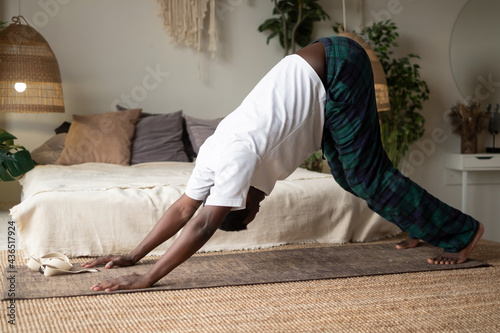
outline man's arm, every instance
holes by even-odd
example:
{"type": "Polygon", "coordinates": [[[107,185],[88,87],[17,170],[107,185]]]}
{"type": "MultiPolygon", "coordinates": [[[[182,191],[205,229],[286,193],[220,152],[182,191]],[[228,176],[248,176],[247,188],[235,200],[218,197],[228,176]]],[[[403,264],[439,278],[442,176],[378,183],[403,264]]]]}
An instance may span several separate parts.
{"type": "Polygon", "coordinates": [[[201,204],[201,201],[194,200],[184,194],[179,199],[170,206],[144,240],[132,251],[128,254],[124,255],[112,255],[104,256],[89,262],[84,263],[81,265],[87,268],[102,264],[106,264],[106,268],[111,268],[114,266],[129,266],[133,265],[158,246],[173,236],[189,221],[201,204]]]}
{"type": "Polygon", "coordinates": [[[184,227],[192,217],[201,204],[203,202],[192,199],[185,194],[183,194],[165,213],[157,224],[146,237],[130,254],[134,261],[137,262],[158,246],[175,235],[178,231],[184,227]]]}
{"type": "MultiPolygon", "coordinates": [[[[95,285],[90,288],[96,291],[113,291],[121,289],[136,289],[149,287],[165,276],[195,253],[210,239],[231,209],[231,207],[209,206],[205,206],[196,217],[186,224],[186,222],[178,224],[174,223],[166,223],[167,227],[163,228],[159,222],[146,238],[131,254],[133,258],[141,258],[167,238],[164,236],[176,234],[172,231],[185,225],[185,227],[182,232],[172,245],[147,273],[143,275],[135,274],[114,279],[101,283],[95,285]]],[[[164,217],[167,222],[170,218],[175,220],[175,216],[171,217],[168,213],[172,210],[173,213],[184,213],[175,208],[168,210],[164,217]]],[[[188,214],[179,220],[183,221],[188,214]]],[[[187,200],[193,200],[186,196],[187,200]]],[[[187,212],[191,212],[189,208],[187,212]]]]}
{"type": "Polygon", "coordinates": [[[193,255],[210,239],[231,209],[231,207],[209,206],[205,206],[197,216],[186,225],[182,232],[172,245],[145,276],[152,285],[170,272],[175,268],[193,255]]]}

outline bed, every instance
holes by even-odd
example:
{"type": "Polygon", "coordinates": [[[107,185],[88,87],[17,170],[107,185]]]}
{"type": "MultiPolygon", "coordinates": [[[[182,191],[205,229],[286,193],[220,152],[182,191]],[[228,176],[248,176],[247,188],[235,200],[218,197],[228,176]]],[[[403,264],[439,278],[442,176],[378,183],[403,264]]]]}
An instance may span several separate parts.
{"type": "MultiPolygon", "coordinates": [[[[75,163],[60,163],[71,144],[73,134],[78,133],[78,126],[88,120],[74,117],[68,132],[59,133],[32,153],[34,159],[43,162],[21,178],[22,192],[22,202],[11,209],[12,218],[17,222],[20,238],[20,244],[26,256],[38,257],[50,252],[61,252],[71,257],[82,256],[97,256],[112,253],[125,253],[133,249],[147,234],[170,205],[181,196],[195,163],[186,152],[187,159],[174,160],[170,157],[162,157],[140,154],[141,126],[145,119],[150,119],[145,132],[150,137],[154,131],[151,124],[158,124],[163,129],[157,134],[165,137],[165,124],[161,125],[160,119],[150,116],[136,119],[128,148],[131,153],[127,160],[135,163],[112,163],[108,161],[96,161],[88,157],[75,163]]],[[[299,168],[285,180],[278,181],[272,193],[262,202],[260,212],[246,231],[236,232],[217,231],[200,251],[240,250],[270,247],[282,244],[321,242],[328,243],[363,242],[391,236],[401,232],[398,228],[371,211],[363,201],[340,188],[331,175],[299,168]]],[[[183,152],[189,151],[182,142],[182,137],[188,136],[192,144],[190,149],[195,153],[204,140],[215,128],[217,120],[205,120],[184,116],[180,112],[181,126],[177,140],[183,145],[183,152]]],[[[154,250],[151,254],[160,255],[170,246],[177,235],[154,250]]],[[[97,144],[101,146],[109,146],[105,134],[97,144]]],[[[79,160],[88,150],[82,151],[81,145],[80,150],[75,156],[79,160]]],[[[154,137],[145,146],[151,148],[151,142],[157,142],[158,138],[154,137]]],[[[77,142],[86,141],[80,132],[77,142]]],[[[161,148],[152,147],[154,152],[161,148]]],[[[161,149],[166,145],[162,140],[161,149]]]]}

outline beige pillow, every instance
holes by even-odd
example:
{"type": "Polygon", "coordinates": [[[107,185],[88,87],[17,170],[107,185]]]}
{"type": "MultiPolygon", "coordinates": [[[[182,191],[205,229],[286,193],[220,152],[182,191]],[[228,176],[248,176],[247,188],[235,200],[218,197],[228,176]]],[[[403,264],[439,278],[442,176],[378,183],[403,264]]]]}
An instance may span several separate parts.
{"type": "Polygon", "coordinates": [[[126,165],[130,165],[130,150],[136,122],[138,121],[142,109],[132,109],[124,111],[90,115],[74,115],[72,123],[65,142],[65,147],[55,164],[64,165],[69,165],[90,162],[96,162],[126,165]]]}

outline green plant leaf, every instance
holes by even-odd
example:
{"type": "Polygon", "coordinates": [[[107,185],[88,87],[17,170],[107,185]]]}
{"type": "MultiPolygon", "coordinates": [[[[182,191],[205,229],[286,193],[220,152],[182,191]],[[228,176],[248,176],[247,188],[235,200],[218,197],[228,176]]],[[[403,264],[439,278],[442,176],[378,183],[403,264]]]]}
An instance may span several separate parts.
{"type": "Polygon", "coordinates": [[[287,54],[295,49],[295,45],[292,45],[292,39],[296,45],[303,47],[309,44],[312,40],[313,29],[314,23],[323,20],[329,19],[329,16],[317,2],[319,0],[278,0],[273,9],[273,15],[278,16],[268,19],[258,27],[258,32],[269,32],[267,43],[277,35],[281,46],[287,54]],[[301,13],[299,22],[299,8],[301,13]],[[285,22],[286,29],[283,27],[285,22]]]}
{"type": "Polygon", "coordinates": [[[15,180],[27,172],[34,168],[35,164],[31,157],[30,153],[23,146],[14,144],[14,140],[16,137],[4,130],[0,129],[0,181],[11,181],[15,180]]]}
{"type": "Polygon", "coordinates": [[[34,168],[34,163],[28,150],[19,150],[8,155],[0,154],[0,179],[3,181],[11,181],[15,180],[27,172],[34,168]]]}
{"type": "Polygon", "coordinates": [[[321,172],[323,167],[323,155],[322,150],[318,150],[307,158],[300,166],[301,167],[311,171],[321,172]]]}
{"type": "Polygon", "coordinates": [[[17,139],[16,137],[2,129],[0,129],[0,145],[12,145],[14,144],[14,140],[17,139]]]}

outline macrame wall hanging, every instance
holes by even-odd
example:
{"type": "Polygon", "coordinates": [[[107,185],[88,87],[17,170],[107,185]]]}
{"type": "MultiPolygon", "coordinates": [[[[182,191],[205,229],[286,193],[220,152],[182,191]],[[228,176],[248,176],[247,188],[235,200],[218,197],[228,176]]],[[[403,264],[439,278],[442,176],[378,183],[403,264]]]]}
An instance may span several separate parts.
{"type": "Polygon", "coordinates": [[[214,57],[217,46],[217,33],[215,16],[216,4],[216,0],[158,0],[161,12],[160,15],[163,19],[164,23],[164,28],[174,42],[184,45],[194,47],[198,52],[202,52],[204,41],[204,20],[209,10],[208,38],[209,36],[208,49],[214,57]]]}

